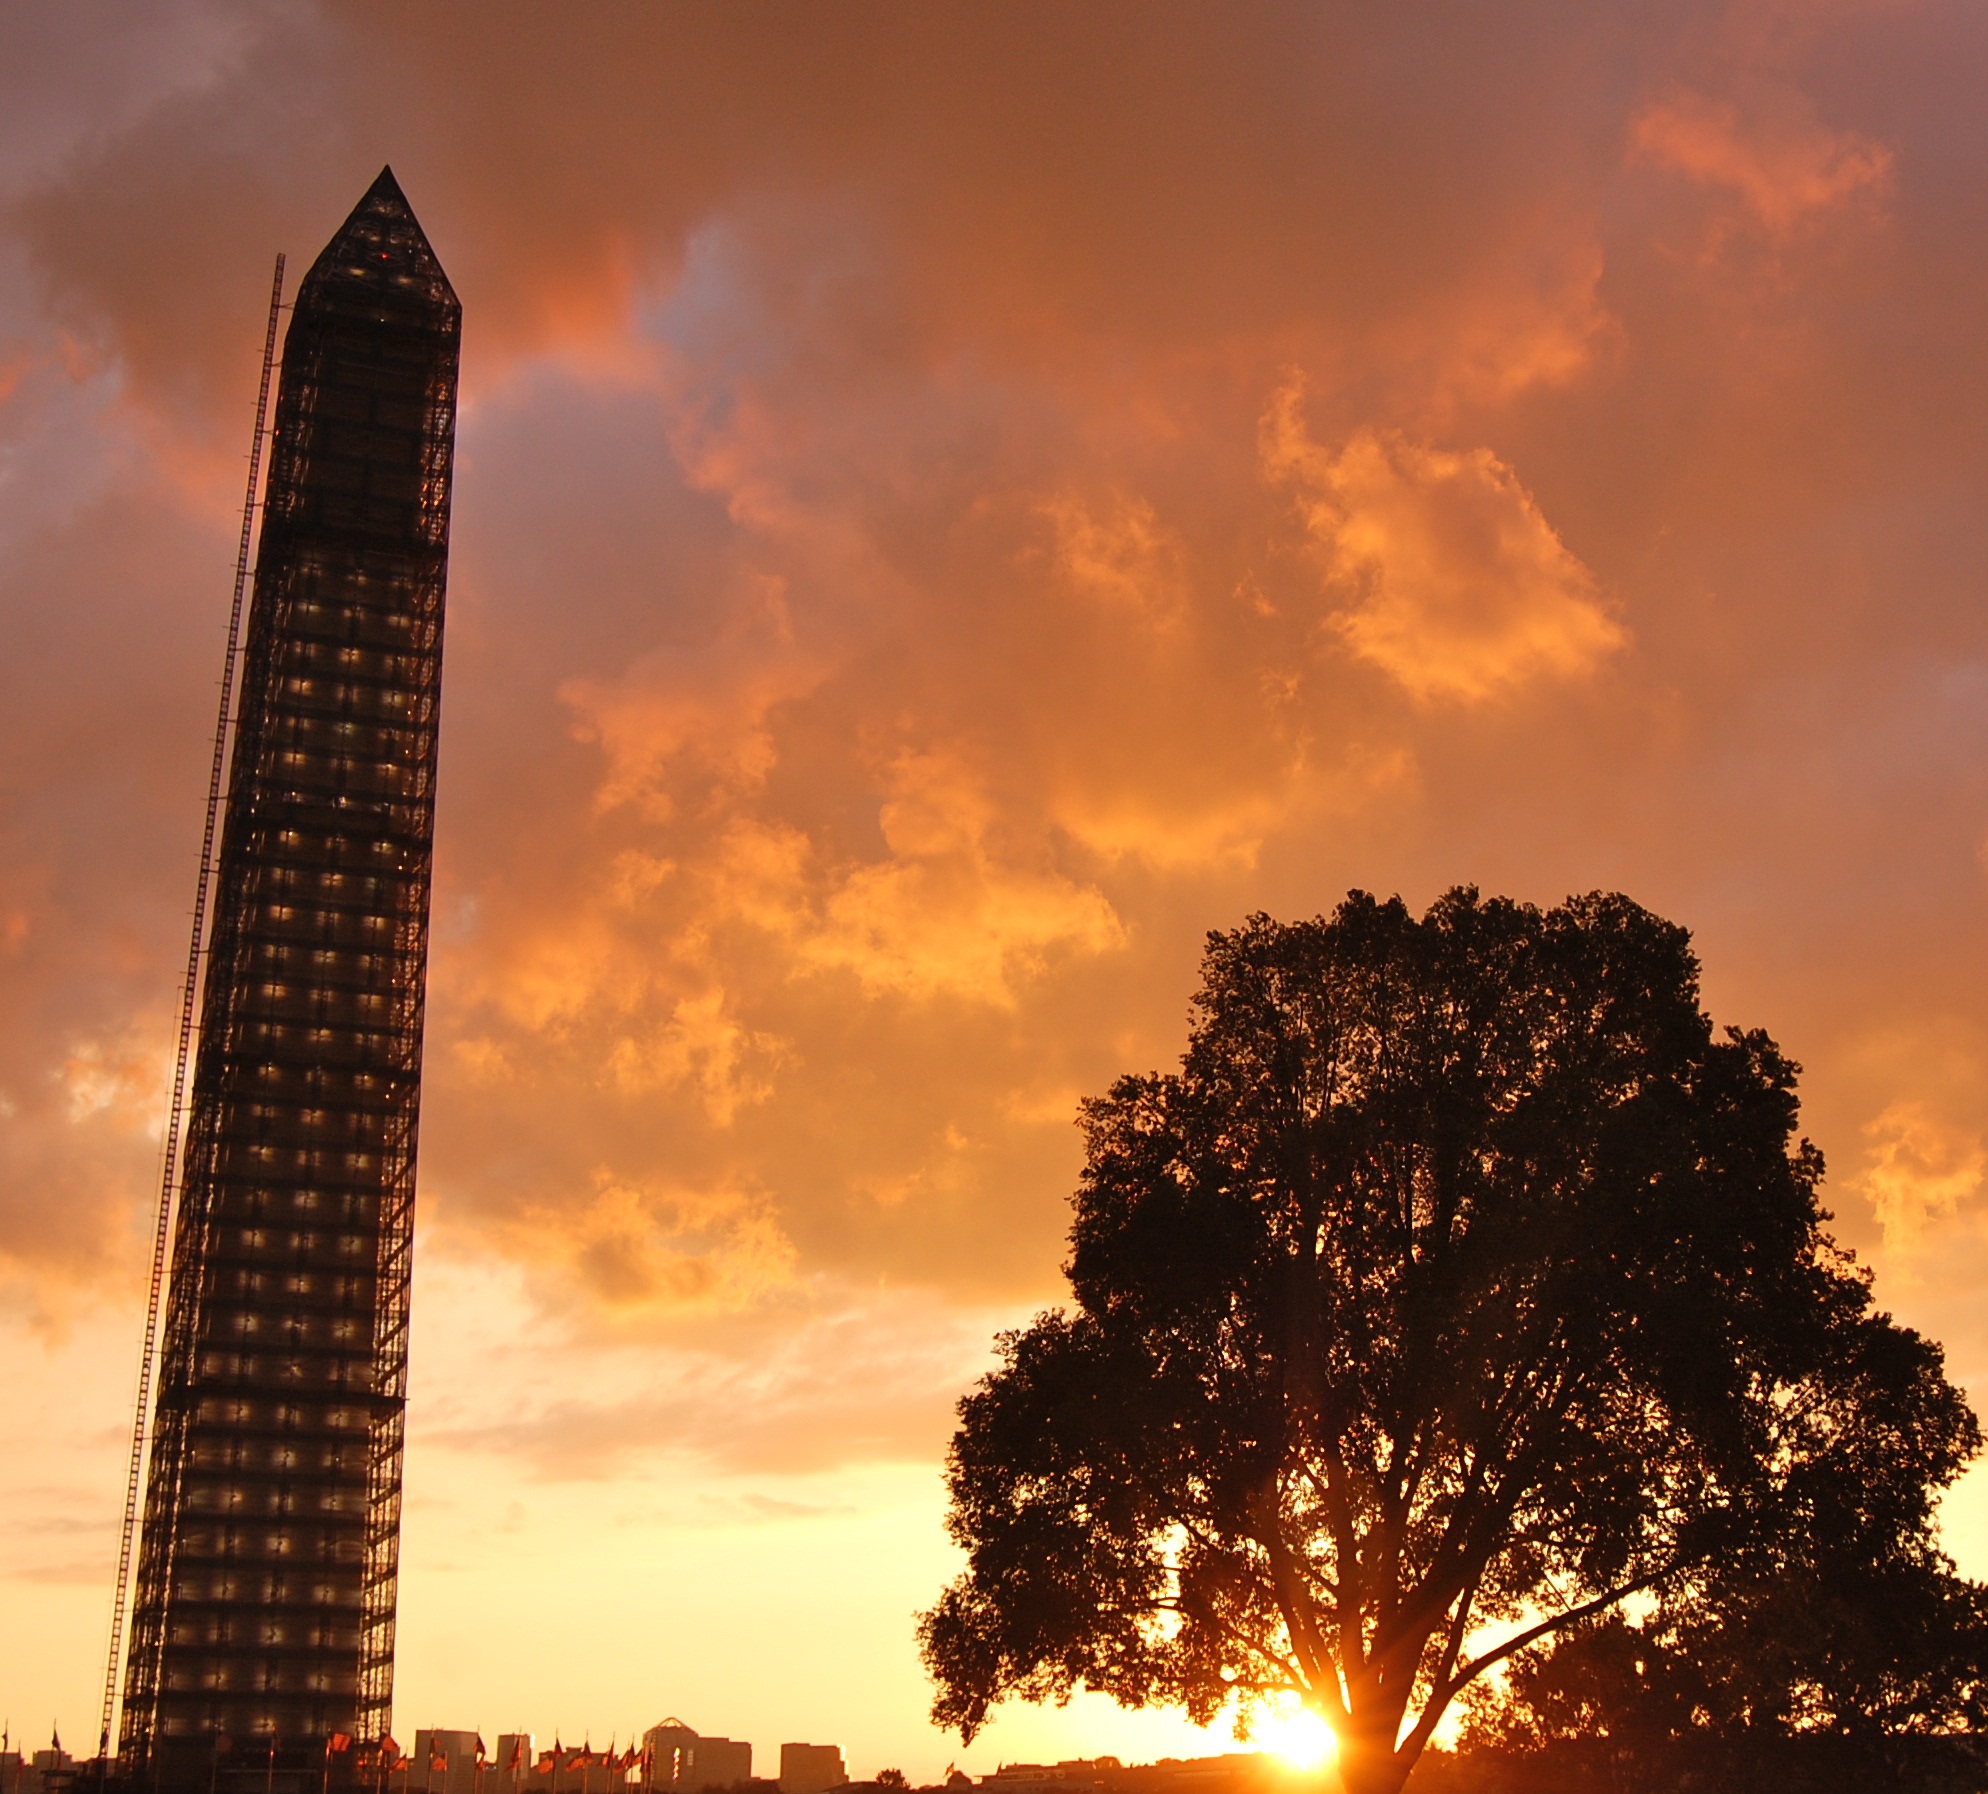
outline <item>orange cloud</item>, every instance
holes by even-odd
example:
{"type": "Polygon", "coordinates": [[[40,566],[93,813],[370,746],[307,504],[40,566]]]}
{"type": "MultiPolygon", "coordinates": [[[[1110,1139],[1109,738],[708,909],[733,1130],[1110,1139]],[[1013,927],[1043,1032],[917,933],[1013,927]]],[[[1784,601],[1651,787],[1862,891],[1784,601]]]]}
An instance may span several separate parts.
{"type": "Polygon", "coordinates": [[[1928,1230],[1953,1217],[1980,1192],[1988,1169],[1988,1153],[1979,1134],[1949,1123],[1924,1102],[1907,1099],[1893,1102],[1863,1127],[1865,1166],[1856,1182],[1876,1212],[1887,1252],[1908,1253],[1920,1247],[1928,1230]]]}
{"type": "Polygon", "coordinates": [[[166,1027],[159,1011],[133,1018],[115,1039],[87,1039],[73,1045],[59,1074],[70,1122],[81,1123],[100,1118],[120,1128],[137,1130],[158,1138],[164,1126],[171,1067],[166,1027]]]}
{"type": "Polygon", "coordinates": [[[980,780],[957,755],[941,751],[904,751],[886,767],[887,797],[878,815],[892,858],[847,871],[828,893],[819,925],[800,949],[807,964],[853,972],[868,991],[922,999],[943,995],[1012,1009],[1020,982],[1039,974],[1056,953],[1098,954],[1123,945],[1124,928],[1105,896],[1036,861],[1004,852],[998,838],[997,815],[980,780]]]}
{"type": "MultiPolygon", "coordinates": [[[[704,1344],[668,1321],[668,1309],[632,1306],[604,1330],[555,1296],[529,1343],[498,1337],[480,1357],[495,1357],[505,1373],[496,1384],[458,1391],[448,1418],[431,1418],[429,1437],[549,1481],[577,1481],[632,1473],[631,1458],[687,1454],[706,1488],[727,1470],[806,1471],[877,1459],[919,1462],[941,1448],[959,1390],[986,1367],[992,1333],[1021,1317],[1012,1309],[952,1309],[916,1289],[783,1288],[757,1317],[706,1308],[704,1344]],[[523,1401],[500,1393],[525,1381],[506,1360],[527,1354],[542,1361],[547,1344],[587,1365],[584,1377],[539,1379],[523,1401]]],[[[505,1283],[486,1268],[450,1267],[467,1286],[453,1301],[487,1311],[504,1306],[505,1283]]]]}
{"type": "Polygon", "coordinates": [[[1190,596],[1179,537],[1162,522],[1150,500],[1120,491],[1099,507],[1069,493],[1044,502],[1039,509],[1055,531],[1054,567],[1076,590],[1107,604],[1121,606],[1160,627],[1178,626],[1190,596]]]}
{"type": "Polygon", "coordinates": [[[1555,218],[1540,225],[1511,255],[1512,265],[1491,269],[1481,284],[1442,293],[1381,329],[1379,359],[1400,368],[1394,382],[1402,410],[1447,429],[1463,411],[1501,408],[1532,393],[1567,388],[1594,370],[1600,352],[1621,342],[1621,327],[1600,294],[1607,256],[1599,237],[1586,225],[1570,231],[1566,220],[1555,218]]]}
{"type": "Polygon", "coordinates": [[[733,1310],[753,1305],[794,1279],[794,1250],[765,1196],[735,1188],[695,1190],[678,1186],[656,1189],[636,1184],[601,1166],[593,1173],[593,1192],[586,1200],[528,1217],[519,1227],[538,1263],[553,1266],[619,1321],[693,1311],[733,1310]]]}
{"type": "Polygon", "coordinates": [[[1294,489],[1308,528],[1320,550],[1335,603],[1330,625],[1356,656],[1382,669],[1418,701],[1481,702],[1542,678],[1571,679],[1586,675],[1627,641],[1626,633],[1602,603],[1593,573],[1566,548],[1514,473],[1488,449],[1450,452],[1370,429],[1358,430],[1335,452],[1311,440],[1301,417],[1302,386],[1294,381],[1276,396],[1261,428],[1266,476],[1294,489]]]}
{"type": "Polygon", "coordinates": [[[783,1056],[781,1044],[773,1037],[748,1028],[728,1008],[725,990],[715,988],[676,1000],[662,1029],[646,1037],[624,1036],[608,1054],[608,1071],[619,1088],[632,1093],[689,1083],[698,1090],[712,1124],[729,1128],[741,1107],[764,1101],[772,1092],[771,1072],[783,1056]]]}
{"type": "Polygon", "coordinates": [[[1832,132],[1815,121],[1804,104],[1785,106],[1768,119],[1744,120],[1735,104],[1684,91],[1645,109],[1631,125],[1632,152],[1640,159],[1737,196],[1772,235],[1786,235],[1806,219],[1855,199],[1880,196],[1889,186],[1894,160],[1891,149],[1857,132],[1832,132]]]}
{"type": "Polygon", "coordinates": [[[776,758],[768,719],[776,707],[805,695],[819,683],[824,672],[795,651],[780,579],[763,577],[746,615],[710,653],[689,657],[649,656],[615,680],[573,679],[561,686],[560,695],[575,713],[578,738],[600,744],[607,768],[594,800],[601,810],[634,804],[653,820],[666,820],[674,811],[685,762],[698,782],[734,794],[752,790],[764,781],[776,758]]]}

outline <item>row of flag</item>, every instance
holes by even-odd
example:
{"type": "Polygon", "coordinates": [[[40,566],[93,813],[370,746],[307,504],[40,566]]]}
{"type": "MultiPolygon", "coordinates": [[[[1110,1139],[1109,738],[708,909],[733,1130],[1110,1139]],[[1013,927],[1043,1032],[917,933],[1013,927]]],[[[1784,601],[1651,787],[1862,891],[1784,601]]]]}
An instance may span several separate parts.
{"type": "MultiPolygon", "coordinates": [[[[569,1753],[557,1740],[551,1749],[539,1753],[531,1768],[533,1774],[550,1775],[558,1770],[596,1766],[612,1771],[642,1770],[646,1774],[652,1763],[652,1753],[636,1744],[617,1754],[612,1744],[602,1752],[593,1752],[589,1744],[569,1753]]],[[[411,1761],[390,1735],[381,1740],[378,1750],[383,1765],[390,1768],[411,1761]]],[[[354,1737],[344,1732],[334,1732],[327,1741],[327,1754],[341,1754],[354,1749],[354,1737]]],[[[519,1774],[525,1769],[522,1740],[514,1743],[504,1769],[519,1774]]],[[[431,1748],[428,1769],[445,1774],[451,1766],[448,1756],[439,1748],[431,1748]]],[[[480,1767],[490,1762],[481,1736],[474,1740],[475,1763],[480,1767]]]]}

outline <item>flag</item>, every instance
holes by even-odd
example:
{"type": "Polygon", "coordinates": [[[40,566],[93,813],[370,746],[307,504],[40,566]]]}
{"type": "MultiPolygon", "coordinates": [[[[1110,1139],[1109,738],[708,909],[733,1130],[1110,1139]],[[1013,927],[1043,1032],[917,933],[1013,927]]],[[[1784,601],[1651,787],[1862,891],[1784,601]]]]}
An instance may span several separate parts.
{"type": "Polygon", "coordinates": [[[513,1748],[506,1766],[507,1771],[515,1773],[523,1767],[522,1737],[514,1738],[513,1748]]]}
{"type": "Polygon", "coordinates": [[[447,1772],[449,1765],[448,1759],[442,1750],[431,1745],[429,1768],[433,1771],[447,1772]]]}
{"type": "Polygon", "coordinates": [[[556,1767],[556,1753],[552,1751],[541,1751],[534,1766],[534,1773],[542,1775],[550,1773],[556,1767]]]}
{"type": "Polygon", "coordinates": [[[475,1738],[474,1747],[476,1762],[481,1763],[487,1760],[486,1748],[479,1732],[475,1738]]]}
{"type": "Polygon", "coordinates": [[[396,1741],[388,1734],[383,1737],[380,1744],[380,1751],[383,1762],[389,1765],[396,1763],[402,1754],[396,1741]]]}
{"type": "Polygon", "coordinates": [[[327,1741],[327,1754],[343,1753],[349,1750],[353,1742],[351,1735],[340,1731],[331,1734],[327,1741]]]}

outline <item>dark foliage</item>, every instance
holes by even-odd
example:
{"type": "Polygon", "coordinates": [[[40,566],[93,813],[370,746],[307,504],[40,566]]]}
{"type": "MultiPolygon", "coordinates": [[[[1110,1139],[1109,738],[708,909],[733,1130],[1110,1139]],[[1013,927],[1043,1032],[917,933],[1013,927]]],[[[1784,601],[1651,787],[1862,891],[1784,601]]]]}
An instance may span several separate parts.
{"type": "Polygon", "coordinates": [[[1349,1789],[1398,1789],[1454,1696],[1493,1663],[1650,1590],[1686,1625],[1722,1564],[1753,1575],[1765,1601],[1790,1532],[1822,1515],[1882,1571],[1926,1558],[1931,1498],[1977,1447],[1976,1426],[1930,1344],[1872,1311],[1866,1282],[1821,1231],[1819,1155],[1796,1137],[1795,1069],[1763,1033],[1715,1033],[1700,1009],[1687,935],[1619,896],[1590,896],[1546,912],[1457,890],[1421,918],[1357,893],[1331,919],[1284,927],[1263,917],[1210,941],[1182,1072],[1125,1079],[1084,1111],[1088,1147],[1067,1265],[1076,1303],[1003,1340],[1004,1365],[965,1400],[950,1463],[951,1525],[970,1566],[921,1623],[939,1720],[970,1736],[1000,1698],[1061,1698],[1081,1683],[1133,1704],[1173,1701],[1205,1720],[1229,1699],[1292,1691],[1334,1723],[1349,1789]]]}
{"type": "Polygon", "coordinates": [[[1792,1529],[1754,1563],[1710,1565],[1672,1591],[1637,1625],[1611,1614],[1516,1657],[1503,1693],[1475,1690],[1464,1743],[1490,1788],[1502,1785],[1501,1766],[1522,1786],[1630,1794],[1689,1785],[1707,1790],[1988,1788],[1988,1753],[1977,1742],[1988,1730],[1988,1591],[1954,1577],[1946,1561],[1919,1545],[1879,1555],[1868,1537],[1827,1538],[1792,1529]]]}

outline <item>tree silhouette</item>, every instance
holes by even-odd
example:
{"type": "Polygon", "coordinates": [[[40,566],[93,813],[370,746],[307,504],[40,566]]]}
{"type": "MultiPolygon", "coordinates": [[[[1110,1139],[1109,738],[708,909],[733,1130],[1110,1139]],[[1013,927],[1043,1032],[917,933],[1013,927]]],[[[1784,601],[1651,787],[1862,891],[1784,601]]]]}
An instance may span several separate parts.
{"type": "Polygon", "coordinates": [[[1701,1009],[1687,933],[1618,896],[1587,896],[1546,912],[1458,889],[1422,917],[1355,892],[1330,920],[1283,926],[1263,917],[1210,939],[1181,1073],[1125,1078],[1083,1110],[1087,1149],[1066,1266],[1076,1303],[1002,1339],[1003,1365],[964,1400],[949,1465],[950,1525],[969,1566],[920,1624],[938,1720],[970,1737],[1001,1697],[1062,1698],[1081,1683],[1131,1704],[1174,1702],[1205,1723],[1227,1702],[1294,1694],[1335,1728],[1342,1784],[1355,1794],[1398,1790],[1457,1693],[1495,1663],[1646,1590],[1683,1600],[1705,1566],[1755,1553],[1809,1501],[1847,1501],[1874,1454],[1888,1458],[1899,1536],[1927,1533],[1930,1498],[1977,1446],[1976,1426],[1931,1344],[1872,1311],[1866,1281],[1821,1230],[1819,1154],[1796,1138],[1795,1068],[1763,1033],[1715,1033],[1701,1009]]]}
{"type": "Polygon", "coordinates": [[[1711,1794],[1760,1788],[1906,1788],[1935,1783],[1966,1762],[1965,1740],[1988,1732],[1988,1589],[1960,1578],[1927,1538],[1924,1520],[1877,1438],[1868,1439],[1871,1462],[1834,1482],[1857,1502],[1790,1503],[1785,1525],[1679,1579],[1635,1624],[1611,1613],[1513,1657],[1506,1689],[1473,1688],[1463,1747],[1475,1758],[1505,1759],[1519,1784],[1628,1791],[1694,1785],[1711,1794]]]}

